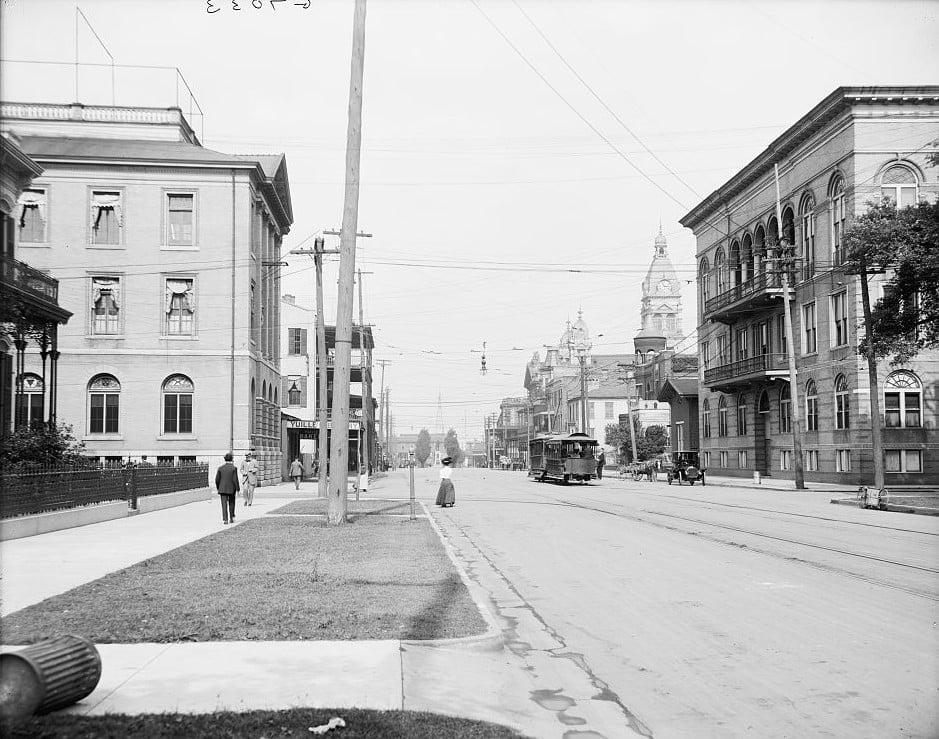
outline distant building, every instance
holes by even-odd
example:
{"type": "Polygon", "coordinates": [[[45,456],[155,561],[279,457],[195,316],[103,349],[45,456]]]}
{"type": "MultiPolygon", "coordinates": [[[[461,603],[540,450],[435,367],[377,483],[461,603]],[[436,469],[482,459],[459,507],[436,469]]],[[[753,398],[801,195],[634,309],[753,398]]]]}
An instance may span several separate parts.
{"type": "MultiPolygon", "coordinates": [[[[866,362],[855,350],[863,333],[863,308],[858,275],[844,268],[843,233],[870,202],[885,199],[902,206],[939,196],[936,173],[925,160],[934,146],[939,118],[939,85],[900,87],[844,87],[836,89],[680,220],[697,237],[699,357],[703,375],[699,394],[702,464],[716,473],[733,476],[770,475],[785,478],[794,477],[793,428],[797,413],[801,423],[805,480],[854,485],[873,481],[872,421],[882,424],[887,486],[936,484],[939,479],[939,396],[939,351],[926,351],[900,366],[880,362],[878,387],[870,387],[866,362]],[[777,231],[796,249],[789,276],[796,377],[790,376],[777,231]],[[878,393],[882,418],[871,419],[871,393],[878,393]],[[779,169],[781,223],[777,221],[775,166],[779,169]]],[[[891,274],[870,276],[871,301],[889,289],[891,274]]]]}
{"type": "MultiPolygon", "coordinates": [[[[44,169],[18,199],[18,252],[34,266],[59,281],[59,304],[75,317],[58,332],[58,420],[71,424],[90,455],[108,464],[146,455],[164,465],[194,461],[220,462],[225,452],[255,449],[260,462],[262,485],[280,479],[280,251],[294,218],[284,155],[237,156],[204,149],[180,109],[2,102],[0,127],[21,137],[22,149],[44,169]]],[[[27,353],[25,372],[40,376],[44,365],[39,353],[27,353]]]]}
{"type": "Polygon", "coordinates": [[[316,457],[316,380],[315,370],[316,350],[315,311],[297,304],[295,295],[285,294],[281,298],[281,387],[280,392],[281,406],[284,416],[284,432],[282,441],[284,450],[282,476],[286,479],[291,461],[299,456],[304,467],[304,476],[312,476],[316,457]]]}

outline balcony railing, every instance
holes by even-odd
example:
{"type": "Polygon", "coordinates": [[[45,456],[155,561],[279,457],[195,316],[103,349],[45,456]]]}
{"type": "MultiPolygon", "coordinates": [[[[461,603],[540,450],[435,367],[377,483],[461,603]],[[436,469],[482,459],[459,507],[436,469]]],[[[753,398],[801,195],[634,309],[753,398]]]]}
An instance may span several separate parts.
{"type": "Polygon", "coordinates": [[[705,370],[704,377],[704,385],[718,389],[722,386],[728,387],[749,382],[772,377],[788,377],[788,362],[787,355],[783,353],[768,353],[740,360],[705,370]]]}
{"type": "Polygon", "coordinates": [[[58,287],[58,280],[24,263],[9,257],[3,257],[0,266],[2,270],[2,280],[5,286],[10,286],[50,302],[57,303],[58,287]]]}

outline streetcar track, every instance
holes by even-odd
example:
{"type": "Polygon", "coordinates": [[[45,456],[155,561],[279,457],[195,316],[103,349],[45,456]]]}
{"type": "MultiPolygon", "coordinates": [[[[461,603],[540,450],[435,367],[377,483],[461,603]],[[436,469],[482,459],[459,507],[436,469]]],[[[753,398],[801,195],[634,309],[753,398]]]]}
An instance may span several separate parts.
{"type": "MultiPolygon", "coordinates": [[[[890,581],[874,578],[831,565],[757,547],[741,544],[714,536],[646,519],[642,517],[568,501],[561,501],[561,503],[571,507],[631,520],[678,533],[694,536],[716,543],[737,548],[745,548],[749,551],[809,566],[815,569],[835,573],[872,584],[896,590],[939,603],[939,595],[909,587],[890,581]]],[[[873,560],[901,567],[933,573],[939,572],[931,569],[835,549],[818,545],[813,545],[737,528],[693,520],[670,514],[658,514],[653,511],[641,511],[647,514],[664,516],[693,523],[731,529],[737,532],[784,542],[873,560]]]]}

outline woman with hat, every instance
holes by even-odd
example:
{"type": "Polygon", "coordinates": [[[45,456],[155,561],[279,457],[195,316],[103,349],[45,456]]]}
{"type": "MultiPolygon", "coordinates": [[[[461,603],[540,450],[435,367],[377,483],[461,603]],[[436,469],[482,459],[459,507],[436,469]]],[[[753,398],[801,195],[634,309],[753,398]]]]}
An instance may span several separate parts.
{"type": "Polygon", "coordinates": [[[451,465],[453,461],[452,457],[446,457],[441,460],[443,466],[440,471],[440,484],[435,504],[444,507],[450,506],[451,508],[455,503],[455,490],[451,480],[452,470],[451,465]]]}

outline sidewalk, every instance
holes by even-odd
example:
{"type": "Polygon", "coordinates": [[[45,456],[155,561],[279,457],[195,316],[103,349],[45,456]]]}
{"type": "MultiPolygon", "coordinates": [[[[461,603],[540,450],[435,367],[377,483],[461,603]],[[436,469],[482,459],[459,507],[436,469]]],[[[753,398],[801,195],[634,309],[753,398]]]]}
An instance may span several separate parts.
{"type": "MultiPolygon", "coordinates": [[[[315,707],[421,710],[498,722],[533,736],[562,736],[553,712],[544,711],[531,701],[532,677],[511,661],[502,641],[502,626],[497,624],[485,601],[486,594],[458,561],[446,536],[433,524],[490,627],[484,636],[424,642],[389,640],[374,641],[153,643],[96,645],[102,659],[102,676],[96,689],[85,699],[61,712],[82,714],[238,711],[315,707]]],[[[4,615],[169,550],[230,528],[222,525],[217,495],[211,499],[151,513],[0,543],[2,570],[0,614],[4,615]]],[[[316,495],[315,483],[305,483],[298,494],[291,482],[258,489],[251,508],[238,501],[236,525],[262,516],[293,499],[316,495]]],[[[362,498],[404,498],[407,492],[395,480],[379,479],[362,498]]]]}

